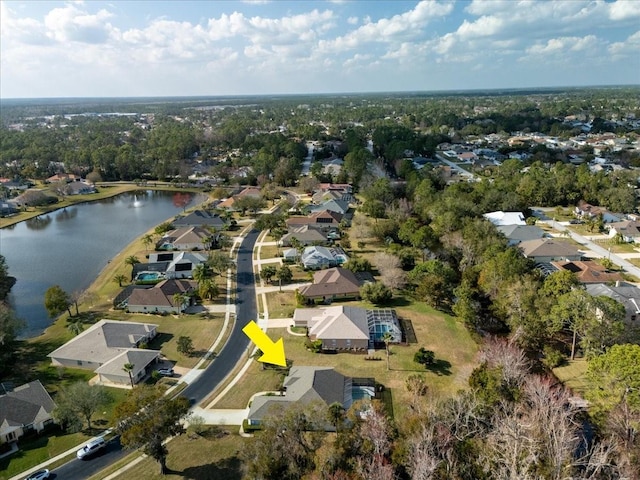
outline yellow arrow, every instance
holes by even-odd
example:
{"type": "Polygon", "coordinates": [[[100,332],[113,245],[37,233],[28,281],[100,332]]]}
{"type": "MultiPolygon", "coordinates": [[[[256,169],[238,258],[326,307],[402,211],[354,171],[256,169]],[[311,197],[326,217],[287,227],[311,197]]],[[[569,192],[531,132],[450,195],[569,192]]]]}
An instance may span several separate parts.
{"type": "Polygon", "coordinates": [[[287,367],[286,358],[284,350],[283,339],[281,338],[274,343],[259,326],[252,320],[243,328],[243,332],[248,336],[263,353],[263,354],[258,360],[261,362],[268,363],[284,367],[287,367]]]}

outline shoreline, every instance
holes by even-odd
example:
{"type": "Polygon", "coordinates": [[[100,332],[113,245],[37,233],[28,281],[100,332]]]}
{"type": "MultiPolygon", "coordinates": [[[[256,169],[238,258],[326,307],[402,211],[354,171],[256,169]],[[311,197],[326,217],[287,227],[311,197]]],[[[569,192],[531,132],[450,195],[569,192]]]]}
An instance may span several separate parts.
{"type": "Polygon", "coordinates": [[[125,193],[138,190],[173,191],[179,191],[207,195],[201,188],[195,187],[189,187],[183,188],[169,184],[163,185],[158,182],[154,182],[153,186],[136,184],[132,182],[101,182],[97,186],[108,190],[107,192],[101,191],[94,194],[87,194],[97,196],[90,198],[86,198],[87,195],[81,195],[66,197],[61,201],[54,204],[42,207],[29,207],[37,210],[21,212],[13,216],[0,218],[0,230],[11,227],[25,221],[29,220],[64,209],[68,207],[94,202],[110,198],[125,193]],[[116,190],[111,191],[112,187],[116,190]]]}
{"type": "MultiPolygon", "coordinates": [[[[85,297],[87,294],[94,293],[98,297],[90,306],[85,299],[77,303],[80,311],[90,311],[96,306],[105,306],[111,299],[97,293],[110,283],[110,279],[121,266],[117,261],[122,257],[126,258],[128,255],[133,254],[144,247],[141,243],[142,237],[147,234],[154,233],[156,227],[174,218],[174,214],[165,219],[139,235],[121,249],[112,257],[107,261],[96,276],[86,288],[81,291],[80,298],[85,297]]],[[[69,317],[67,312],[63,312],[60,316],[51,320],[51,324],[35,335],[19,337],[19,341],[24,342],[31,342],[49,336],[57,338],[60,335],[54,334],[48,335],[56,325],[73,317],[69,317]]],[[[211,199],[206,192],[198,191],[190,193],[194,193],[194,204],[184,212],[188,212],[199,207],[211,199]]],[[[173,191],[173,189],[152,187],[146,190],[168,190],[173,191]]],[[[97,308],[97,312],[107,312],[111,309],[97,308]]],[[[114,196],[110,196],[92,200],[97,201],[114,196]]],[[[92,203],[88,201],[74,203],[78,205],[82,203],[92,203]]],[[[125,190],[115,194],[125,193],[132,190],[125,190]]],[[[55,210],[59,210],[65,207],[61,207],[55,210]]]]}

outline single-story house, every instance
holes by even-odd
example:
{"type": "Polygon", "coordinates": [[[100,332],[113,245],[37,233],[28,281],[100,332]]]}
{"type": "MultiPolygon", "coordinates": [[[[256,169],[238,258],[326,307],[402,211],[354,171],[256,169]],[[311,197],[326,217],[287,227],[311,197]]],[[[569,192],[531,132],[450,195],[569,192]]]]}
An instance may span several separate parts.
{"type": "MultiPolygon", "coordinates": [[[[356,400],[369,400],[375,398],[375,379],[354,379],[344,376],[330,367],[306,366],[293,366],[283,382],[284,396],[256,396],[252,401],[248,416],[248,424],[256,426],[260,425],[265,417],[274,410],[279,407],[283,409],[295,402],[306,404],[313,402],[322,402],[328,406],[334,403],[339,403],[346,409],[350,408],[356,400]]],[[[328,431],[334,431],[335,427],[328,422],[324,429],[328,431]]]]}
{"type": "Polygon", "coordinates": [[[632,325],[637,325],[640,320],[640,289],[634,285],[626,284],[617,284],[610,286],[603,283],[591,284],[586,285],[587,292],[593,296],[606,296],[615,300],[624,305],[626,316],[625,318],[626,322],[632,325]]]}
{"type": "Polygon", "coordinates": [[[631,243],[640,243],[640,222],[638,221],[623,220],[618,222],[613,222],[609,224],[608,237],[613,238],[619,234],[622,238],[624,242],[631,243]]]}
{"type": "Polygon", "coordinates": [[[54,183],[63,181],[70,182],[77,182],[81,181],[81,177],[74,174],[62,173],[58,173],[46,179],[47,184],[48,183],[54,183]]]}
{"type": "Polygon", "coordinates": [[[320,204],[326,201],[333,200],[340,200],[345,202],[352,203],[354,199],[351,193],[345,193],[341,191],[335,190],[327,190],[329,191],[318,190],[313,194],[312,198],[312,202],[316,204],[320,204]]]}
{"type": "Polygon", "coordinates": [[[579,218],[595,218],[602,215],[602,219],[604,223],[608,223],[619,222],[623,220],[623,216],[619,215],[609,212],[606,208],[592,205],[582,200],[581,200],[575,208],[573,213],[579,218]]]}
{"type": "Polygon", "coordinates": [[[318,186],[318,190],[323,191],[329,191],[333,190],[338,191],[343,193],[347,193],[351,194],[353,192],[353,188],[350,184],[342,183],[322,183],[318,186]]]}
{"type": "Polygon", "coordinates": [[[39,380],[24,384],[7,391],[3,390],[4,385],[0,384],[0,417],[0,444],[15,442],[24,435],[32,431],[40,432],[53,423],[52,412],[55,408],[55,404],[39,380]]]}
{"type": "Polygon", "coordinates": [[[207,261],[207,256],[201,253],[195,252],[175,251],[177,252],[155,253],[149,253],[149,263],[153,263],[168,262],[167,269],[164,271],[166,278],[192,278],[194,269],[198,265],[207,261]]]}
{"type": "MultiPolygon", "coordinates": [[[[358,299],[360,295],[360,288],[366,281],[362,278],[358,278],[358,276],[349,270],[340,267],[336,267],[325,270],[321,270],[314,273],[312,284],[304,286],[299,289],[300,294],[308,301],[312,301],[319,300],[325,302],[329,302],[337,299],[354,298],[358,299]]],[[[373,278],[371,275],[370,282],[373,278]]]]}
{"type": "Polygon", "coordinates": [[[565,260],[570,261],[576,261],[581,260],[582,256],[581,252],[574,246],[571,243],[553,238],[547,239],[542,237],[542,239],[523,241],[518,245],[524,256],[533,260],[538,263],[549,263],[555,261],[565,260]]]}
{"type": "Polygon", "coordinates": [[[313,205],[308,208],[311,213],[327,210],[345,215],[349,209],[349,203],[345,201],[332,199],[333,200],[328,200],[322,203],[317,205],[313,205]]]}
{"type": "Polygon", "coordinates": [[[143,349],[139,346],[149,343],[157,334],[158,325],[134,322],[108,320],[104,319],[95,324],[49,354],[53,365],[92,370],[98,374],[101,381],[109,381],[126,385],[130,384],[129,374],[124,370],[124,365],[131,362],[134,366],[131,375],[135,384],[146,376],[151,370],[150,366],[157,361],[160,355],[160,351],[143,349]]]}
{"type": "Polygon", "coordinates": [[[258,198],[262,198],[262,194],[259,188],[253,187],[247,187],[239,193],[219,203],[216,207],[231,210],[235,208],[234,206],[236,199],[248,196],[258,198]]]}
{"type": "Polygon", "coordinates": [[[196,210],[186,215],[176,218],[172,223],[176,228],[185,227],[204,227],[213,228],[216,230],[222,230],[226,227],[227,223],[224,219],[217,214],[204,210],[196,210]]]}
{"type": "Polygon", "coordinates": [[[521,212],[512,212],[497,211],[484,214],[482,216],[492,223],[497,226],[506,225],[526,225],[524,214],[521,212]]]}
{"type": "Polygon", "coordinates": [[[210,231],[202,227],[182,227],[168,232],[156,243],[156,249],[161,250],[208,250],[210,246],[210,242],[212,235],[210,231]]]}
{"type": "Polygon", "coordinates": [[[132,313],[174,313],[178,314],[185,310],[192,302],[191,294],[197,289],[197,283],[191,280],[177,279],[168,279],[162,281],[151,288],[146,288],[132,289],[130,296],[121,305],[132,313]],[[178,304],[174,298],[175,294],[181,294],[185,296],[178,304]]]}
{"type": "Polygon", "coordinates": [[[517,245],[523,241],[533,240],[543,238],[545,235],[544,231],[539,227],[531,225],[522,225],[513,224],[509,225],[501,225],[497,226],[497,230],[501,232],[508,240],[509,247],[517,245]]]}
{"type": "Polygon", "coordinates": [[[304,268],[317,270],[318,269],[332,267],[340,265],[348,261],[348,258],[342,249],[335,247],[330,248],[321,246],[309,246],[304,249],[301,256],[301,262],[304,268]]]}
{"type": "Polygon", "coordinates": [[[313,213],[305,217],[291,217],[286,220],[287,227],[289,228],[307,225],[312,225],[318,228],[328,229],[338,227],[343,219],[343,215],[336,212],[326,210],[322,210],[313,213]]]}
{"type": "Polygon", "coordinates": [[[392,336],[391,342],[398,343],[402,341],[402,334],[395,310],[389,309],[365,309],[357,307],[339,306],[320,308],[299,308],[295,310],[293,319],[295,327],[306,327],[309,339],[313,341],[321,340],[323,350],[366,350],[380,344],[383,340],[384,333],[389,332],[392,336]]]}
{"type": "Polygon", "coordinates": [[[550,263],[558,270],[567,270],[572,272],[580,282],[584,284],[599,283],[621,282],[625,280],[620,272],[609,271],[602,265],[592,260],[583,260],[581,261],[555,261],[550,263]]]}
{"type": "Polygon", "coordinates": [[[324,244],[328,243],[328,238],[326,234],[322,232],[322,230],[309,225],[303,225],[296,227],[291,227],[288,233],[282,237],[281,241],[283,246],[290,246],[293,238],[297,239],[303,246],[324,244]]]}
{"type": "Polygon", "coordinates": [[[0,216],[9,216],[18,213],[18,206],[12,201],[2,201],[4,202],[0,202],[0,216]]]}
{"type": "Polygon", "coordinates": [[[65,189],[65,195],[75,195],[96,193],[97,191],[96,187],[89,183],[82,181],[72,182],[68,183],[65,189]]]}

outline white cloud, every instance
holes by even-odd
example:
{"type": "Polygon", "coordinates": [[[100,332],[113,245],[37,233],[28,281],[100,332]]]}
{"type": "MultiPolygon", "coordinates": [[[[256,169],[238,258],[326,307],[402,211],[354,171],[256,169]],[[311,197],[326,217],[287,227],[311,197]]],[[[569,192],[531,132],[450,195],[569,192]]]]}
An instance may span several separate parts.
{"type": "Polygon", "coordinates": [[[562,37],[550,39],[544,44],[536,44],[526,49],[526,53],[534,55],[546,55],[572,51],[577,52],[593,48],[597,45],[597,38],[592,35],[584,37],[562,37]]]}
{"type": "Polygon", "coordinates": [[[635,0],[618,0],[609,6],[609,18],[613,20],[623,20],[635,18],[640,17],[640,4],[635,0]]]}
{"type": "Polygon", "coordinates": [[[356,16],[352,16],[347,19],[347,23],[351,25],[357,25],[359,21],[358,17],[356,16]]]}
{"type": "Polygon", "coordinates": [[[628,37],[624,42],[617,42],[610,45],[608,49],[609,53],[617,57],[633,56],[638,63],[638,52],[640,52],[640,30],[633,34],[628,37]]]}
{"type": "Polygon", "coordinates": [[[109,38],[113,29],[111,25],[108,21],[113,15],[106,10],[102,9],[95,14],[90,14],[72,4],[67,4],[65,7],[52,9],[46,16],[44,22],[47,29],[47,35],[59,42],[102,43],[106,42],[109,38]]]}

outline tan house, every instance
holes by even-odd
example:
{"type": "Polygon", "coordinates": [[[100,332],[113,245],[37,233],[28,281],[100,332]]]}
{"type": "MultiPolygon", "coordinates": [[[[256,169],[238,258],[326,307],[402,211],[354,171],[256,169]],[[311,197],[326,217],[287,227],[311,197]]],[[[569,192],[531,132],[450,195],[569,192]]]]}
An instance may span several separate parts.
{"type": "MultiPolygon", "coordinates": [[[[360,287],[366,282],[351,271],[341,267],[336,267],[315,272],[313,278],[313,283],[309,285],[301,287],[298,292],[308,301],[312,301],[319,300],[324,302],[340,299],[353,298],[358,299],[360,295],[360,287]]],[[[369,280],[373,280],[372,276],[369,280]]]]}
{"type": "Polygon", "coordinates": [[[553,239],[547,239],[543,238],[534,240],[524,241],[518,245],[524,256],[531,259],[537,263],[549,263],[553,261],[559,261],[563,260],[570,261],[576,261],[581,260],[582,255],[580,251],[570,243],[561,240],[553,239]]]}
{"type": "Polygon", "coordinates": [[[608,225],[609,230],[608,235],[611,239],[619,235],[625,243],[640,243],[640,221],[635,221],[625,220],[618,222],[613,222],[608,225]]]}
{"type": "Polygon", "coordinates": [[[382,343],[385,333],[391,334],[391,343],[398,343],[402,341],[402,334],[395,310],[387,309],[367,309],[345,306],[332,306],[323,308],[297,308],[293,318],[295,327],[306,327],[309,339],[313,341],[322,340],[322,350],[365,350],[373,348],[382,343]]]}
{"type": "Polygon", "coordinates": [[[305,217],[291,217],[286,220],[286,223],[288,228],[306,225],[311,225],[317,227],[328,228],[339,226],[344,216],[337,212],[326,210],[315,212],[305,217]]]}
{"type": "Polygon", "coordinates": [[[162,281],[151,288],[141,288],[133,289],[129,297],[121,306],[131,313],[171,313],[178,314],[185,310],[191,303],[190,295],[197,287],[197,282],[191,280],[177,279],[168,279],[162,281]],[[174,296],[180,293],[183,297],[181,302],[177,302],[174,296]]]}
{"type": "Polygon", "coordinates": [[[282,245],[287,247],[290,246],[293,239],[297,239],[300,244],[304,246],[313,245],[322,245],[328,243],[327,235],[320,229],[314,227],[314,226],[308,224],[289,228],[289,232],[281,238],[282,245]]]}
{"type": "Polygon", "coordinates": [[[156,243],[156,249],[161,250],[208,250],[212,235],[210,231],[204,228],[195,226],[197,227],[183,227],[168,232],[156,243]]]}
{"type": "Polygon", "coordinates": [[[40,432],[54,422],[51,414],[55,406],[54,402],[39,380],[37,380],[6,391],[0,384],[0,444],[16,442],[23,435],[33,431],[40,432]]]}
{"type": "Polygon", "coordinates": [[[144,378],[151,370],[150,366],[157,361],[160,355],[160,351],[138,348],[143,344],[150,342],[157,334],[158,325],[133,322],[108,320],[104,319],[98,322],[48,355],[51,359],[54,366],[61,366],[86,369],[94,371],[99,375],[100,381],[108,381],[126,385],[130,384],[129,374],[124,370],[124,365],[130,363],[134,365],[131,375],[134,384],[144,378]]]}

